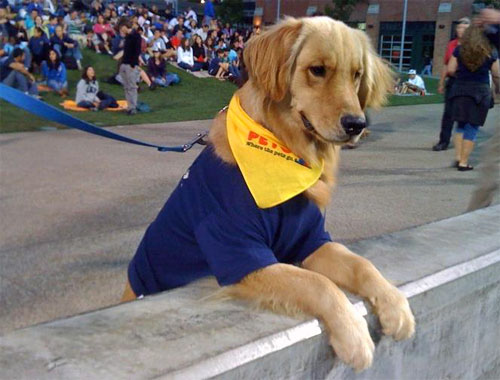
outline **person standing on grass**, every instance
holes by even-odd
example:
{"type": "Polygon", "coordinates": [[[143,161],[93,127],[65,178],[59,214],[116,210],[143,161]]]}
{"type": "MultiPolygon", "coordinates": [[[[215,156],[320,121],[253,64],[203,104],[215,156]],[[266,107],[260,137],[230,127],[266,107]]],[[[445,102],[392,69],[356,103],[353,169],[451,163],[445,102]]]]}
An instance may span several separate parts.
{"type": "Polygon", "coordinates": [[[454,50],[458,46],[465,31],[470,25],[470,19],[465,17],[457,21],[459,22],[456,27],[456,34],[457,38],[452,40],[448,43],[444,59],[444,65],[440,77],[438,88],[438,93],[443,94],[444,92],[445,101],[445,105],[441,123],[441,129],[438,143],[432,147],[432,151],[443,151],[447,149],[450,142],[453,126],[454,123],[451,117],[451,109],[450,105],[449,94],[455,79],[453,76],[448,75],[447,66],[454,50]]]}
{"type": "Polygon", "coordinates": [[[489,109],[493,107],[492,94],[490,86],[490,70],[498,94],[500,87],[500,71],[497,50],[491,46],[479,27],[474,26],[467,29],[463,36],[462,43],[455,49],[448,65],[448,74],[456,76],[456,80],[450,93],[452,120],[458,122],[458,127],[455,136],[456,161],[455,165],[459,171],[468,171],[474,169],[467,161],[474,148],[474,144],[479,127],[484,125],[489,109]]]}
{"type": "Polygon", "coordinates": [[[204,11],[204,15],[203,24],[210,25],[211,21],[215,18],[215,12],[213,4],[213,0],[206,0],[205,2],[204,11]]]}
{"type": "Polygon", "coordinates": [[[136,29],[133,29],[129,23],[125,21],[122,25],[126,27],[122,29],[126,32],[126,34],[122,59],[119,71],[121,77],[123,81],[123,85],[126,99],[128,104],[127,113],[129,115],[135,115],[137,112],[137,103],[139,75],[139,71],[138,69],[141,52],[141,48],[142,38],[136,29]]]}

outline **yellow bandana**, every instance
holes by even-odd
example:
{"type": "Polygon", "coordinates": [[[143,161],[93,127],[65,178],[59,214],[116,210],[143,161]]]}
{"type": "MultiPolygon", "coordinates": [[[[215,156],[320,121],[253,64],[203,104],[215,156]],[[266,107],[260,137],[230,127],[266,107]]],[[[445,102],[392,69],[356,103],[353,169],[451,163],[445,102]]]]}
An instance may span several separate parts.
{"type": "Polygon", "coordinates": [[[273,207],[286,201],[301,193],[313,185],[319,178],[323,169],[323,165],[311,168],[305,161],[294,154],[268,130],[256,122],[242,109],[238,96],[234,95],[230,103],[227,113],[227,131],[230,147],[246,183],[258,207],[263,208],[273,207]]]}

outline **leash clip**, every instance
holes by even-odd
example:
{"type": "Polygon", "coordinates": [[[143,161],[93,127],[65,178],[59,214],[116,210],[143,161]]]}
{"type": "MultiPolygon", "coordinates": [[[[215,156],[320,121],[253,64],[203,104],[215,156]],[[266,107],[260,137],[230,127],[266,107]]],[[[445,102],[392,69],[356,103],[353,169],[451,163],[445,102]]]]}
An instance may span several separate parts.
{"type": "Polygon", "coordinates": [[[206,145],[207,145],[207,141],[204,140],[204,138],[208,135],[208,131],[203,131],[205,132],[199,133],[197,134],[195,138],[186,144],[182,146],[183,152],[185,152],[192,148],[195,144],[206,145]]]}

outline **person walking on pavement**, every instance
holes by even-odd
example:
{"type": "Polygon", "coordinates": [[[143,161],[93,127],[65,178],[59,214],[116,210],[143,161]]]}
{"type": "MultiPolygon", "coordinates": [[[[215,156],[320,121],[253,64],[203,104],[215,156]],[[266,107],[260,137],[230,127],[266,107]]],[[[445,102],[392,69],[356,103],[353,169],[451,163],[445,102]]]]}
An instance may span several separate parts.
{"type": "MultiPolygon", "coordinates": [[[[496,123],[493,134],[487,142],[484,147],[481,161],[479,183],[470,199],[467,211],[472,211],[486,207],[493,203],[495,195],[500,190],[500,155],[497,153],[500,152],[500,124],[496,123]]],[[[500,45],[500,10],[490,9],[483,9],[478,17],[474,18],[474,24],[483,27],[485,35],[489,40],[492,46],[498,48],[500,45]]],[[[497,93],[500,92],[500,88],[496,88],[497,93]]]]}
{"type": "Polygon", "coordinates": [[[444,93],[445,101],[445,106],[441,124],[441,129],[438,143],[433,146],[432,151],[442,151],[447,149],[450,142],[450,140],[454,122],[451,115],[451,106],[449,97],[450,91],[456,78],[447,75],[447,66],[454,50],[460,43],[460,41],[465,31],[470,25],[471,22],[469,18],[465,17],[459,20],[456,29],[456,34],[457,38],[452,40],[448,43],[445,55],[443,68],[441,72],[438,90],[440,94],[444,93]]]}
{"type": "Polygon", "coordinates": [[[474,147],[477,133],[480,126],[484,125],[489,109],[493,107],[492,92],[490,86],[490,71],[497,93],[500,88],[500,69],[498,61],[498,51],[490,45],[481,28],[475,26],[469,28],[464,34],[461,45],[456,48],[448,65],[448,72],[457,78],[450,92],[452,120],[459,122],[455,136],[456,160],[456,166],[459,171],[473,170],[472,166],[468,164],[468,159],[474,147]]]}
{"type": "Polygon", "coordinates": [[[138,85],[140,72],[138,69],[141,51],[141,46],[142,38],[136,29],[132,28],[128,22],[125,22],[121,25],[125,26],[124,31],[126,30],[126,34],[122,59],[119,71],[121,77],[123,81],[123,85],[128,106],[127,111],[127,115],[133,115],[137,113],[137,109],[138,85]]]}

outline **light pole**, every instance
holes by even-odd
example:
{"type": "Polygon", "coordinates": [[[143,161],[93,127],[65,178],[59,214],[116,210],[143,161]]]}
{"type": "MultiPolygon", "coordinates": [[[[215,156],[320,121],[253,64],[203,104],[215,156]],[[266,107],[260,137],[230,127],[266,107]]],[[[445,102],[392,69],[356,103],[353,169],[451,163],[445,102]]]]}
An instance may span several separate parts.
{"type": "Polygon", "coordinates": [[[407,4],[408,0],[404,0],[403,21],[402,30],[401,43],[399,61],[399,72],[401,72],[402,71],[403,57],[405,41],[406,24],[407,12],[407,4]]]}
{"type": "Polygon", "coordinates": [[[276,22],[278,22],[280,18],[280,10],[281,0],[278,0],[277,3],[277,11],[276,22]]]}

